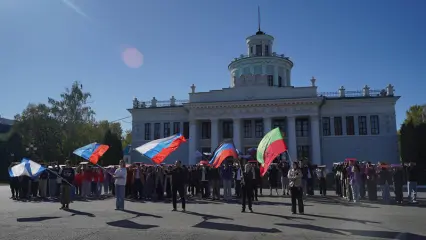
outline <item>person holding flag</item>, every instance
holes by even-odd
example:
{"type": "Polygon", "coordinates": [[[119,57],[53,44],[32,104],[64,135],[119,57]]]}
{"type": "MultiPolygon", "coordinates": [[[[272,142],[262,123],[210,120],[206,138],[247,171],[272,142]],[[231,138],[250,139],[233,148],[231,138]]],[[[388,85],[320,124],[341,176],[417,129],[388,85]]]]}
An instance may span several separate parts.
{"type": "Polygon", "coordinates": [[[298,162],[293,162],[293,168],[288,172],[288,176],[287,176],[290,182],[289,184],[291,193],[292,213],[296,215],[296,200],[298,206],[299,212],[300,214],[304,214],[303,196],[302,183],[302,175],[303,175],[298,162]]]}
{"type": "Polygon", "coordinates": [[[59,170],[59,176],[66,181],[61,181],[61,203],[62,205],[60,209],[69,209],[69,204],[71,201],[71,187],[70,183],[74,183],[75,174],[74,170],[71,166],[70,160],[66,160],[65,162],[65,166],[59,170]]]}

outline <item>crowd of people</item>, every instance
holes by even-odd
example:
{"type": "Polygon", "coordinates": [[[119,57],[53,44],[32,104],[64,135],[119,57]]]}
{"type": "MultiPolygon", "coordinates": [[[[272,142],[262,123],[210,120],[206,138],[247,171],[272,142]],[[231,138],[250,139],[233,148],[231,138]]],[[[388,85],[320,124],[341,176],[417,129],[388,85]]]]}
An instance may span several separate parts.
{"type": "Polygon", "coordinates": [[[403,185],[407,184],[407,193],[408,201],[412,203],[417,203],[416,195],[417,191],[418,171],[415,163],[402,164],[396,164],[390,165],[382,163],[374,164],[367,162],[360,163],[353,160],[334,164],[333,171],[335,174],[335,185],[336,194],[343,198],[356,203],[363,199],[367,199],[371,201],[377,201],[378,199],[377,195],[378,189],[381,193],[383,203],[387,204],[391,203],[391,188],[393,189],[396,203],[402,205],[404,197],[403,190],[403,185]]]}
{"type": "MultiPolygon", "coordinates": [[[[174,212],[177,208],[178,194],[182,204],[182,210],[185,211],[186,199],[191,198],[231,201],[234,197],[241,200],[242,211],[252,211],[252,201],[258,201],[258,196],[263,194],[263,190],[267,184],[269,188],[269,195],[291,195],[292,211],[295,215],[297,204],[299,213],[304,214],[303,200],[306,196],[314,195],[314,189],[317,185],[323,197],[327,192],[327,172],[325,166],[314,166],[304,161],[289,163],[285,161],[272,164],[263,178],[260,174],[260,165],[255,161],[245,161],[240,159],[240,161],[225,161],[220,168],[214,168],[205,163],[192,166],[185,166],[179,161],[172,165],[150,165],[138,163],[128,164],[121,160],[119,165],[102,167],[95,165],[81,164],[73,168],[68,160],[64,166],[44,166],[48,169],[35,178],[24,176],[11,178],[10,185],[13,199],[21,200],[40,199],[61,199],[61,209],[68,209],[71,201],[77,197],[82,199],[91,198],[99,199],[105,196],[116,196],[116,210],[124,209],[124,199],[129,199],[145,201],[161,201],[165,199],[172,199],[174,212]],[[219,189],[223,188],[223,196],[219,189]]],[[[354,160],[333,165],[336,194],[351,201],[358,202],[368,194],[368,199],[373,201],[377,200],[377,184],[382,191],[383,201],[387,203],[390,201],[389,186],[393,183],[396,203],[402,203],[402,195],[403,175],[408,175],[408,196],[411,202],[416,202],[415,185],[416,181],[414,171],[416,165],[398,166],[374,165],[370,163],[359,163],[354,160]]]]}

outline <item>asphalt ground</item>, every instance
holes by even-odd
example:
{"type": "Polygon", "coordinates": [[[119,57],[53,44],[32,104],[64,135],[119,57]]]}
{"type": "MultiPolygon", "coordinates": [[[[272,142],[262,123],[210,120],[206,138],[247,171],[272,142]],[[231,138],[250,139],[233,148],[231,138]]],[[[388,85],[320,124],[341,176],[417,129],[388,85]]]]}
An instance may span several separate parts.
{"type": "Polygon", "coordinates": [[[125,205],[126,211],[115,211],[115,200],[111,198],[89,201],[74,201],[69,211],[59,210],[60,205],[56,202],[22,202],[11,200],[9,186],[0,186],[0,240],[13,240],[85,240],[106,239],[110,240],[157,239],[186,239],[190,240],[261,239],[269,240],[280,239],[414,239],[426,239],[426,193],[419,193],[420,203],[412,205],[386,205],[366,202],[358,204],[349,203],[339,198],[331,196],[327,197],[316,196],[310,197],[305,201],[305,215],[292,215],[290,211],[290,198],[281,196],[263,196],[253,207],[254,213],[242,213],[240,205],[236,202],[229,203],[200,200],[193,200],[188,203],[185,212],[172,212],[171,202],[138,202],[126,201],[125,205]]]}

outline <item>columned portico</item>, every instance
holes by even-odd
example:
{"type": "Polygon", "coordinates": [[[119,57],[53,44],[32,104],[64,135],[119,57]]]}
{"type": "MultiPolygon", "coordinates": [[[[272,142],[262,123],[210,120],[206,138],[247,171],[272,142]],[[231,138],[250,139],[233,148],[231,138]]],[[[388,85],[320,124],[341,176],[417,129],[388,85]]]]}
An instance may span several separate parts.
{"type": "Polygon", "coordinates": [[[314,164],[321,165],[322,160],[321,159],[321,155],[320,130],[320,126],[319,117],[317,116],[311,116],[310,120],[311,124],[311,131],[312,151],[312,156],[311,162],[314,164]]]}
{"type": "Polygon", "coordinates": [[[297,161],[297,150],[296,131],[296,121],[295,117],[287,117],[287,133],[288,151],[291,161],[297,161]]]}
{"type": "Polygon", "coordinates": [[[195,154],[198,149],[198,132],[197,125],[198,125],[196,120],[193,120],[189,122],[189,163],[192,165],[196,164],[196,158],[195,154]]]}
{"type": "Polygon", "coordinates": [[[213,152],[219,144],[219,120],[217,119],[211,119],[211,152],[213,152]]]}
{"type": "Polygon", "coordinates": [[[233,121],[233,138],[234,144],[237,150],[243,151],[241,141],[241,119],[238,118],[234,118],[233,121]]]}

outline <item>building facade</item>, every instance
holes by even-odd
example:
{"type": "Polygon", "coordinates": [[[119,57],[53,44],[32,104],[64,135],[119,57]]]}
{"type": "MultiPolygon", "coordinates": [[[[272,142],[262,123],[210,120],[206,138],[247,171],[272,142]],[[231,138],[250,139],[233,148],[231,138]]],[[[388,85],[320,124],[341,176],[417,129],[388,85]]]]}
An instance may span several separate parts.
{"type": "MultiPolygon", "coordinates": [[[[178,101],[172,96],[169,101],[159,101],[154,97],[151,101],[141,102],[135,97],[132,108],[128,110],[132,115],[132,146],[138,146],[155,139],[166,137],[180,132],[189,140],[165,160],[169,162],[179,159],[188,164],[197,163],[196,152],[212,152],[222,140],[231,139],[242,153],[257,145],[266,133],[277,126],[281,129],[288,148],[288,156],[291,160],[305,158],[309,159],[312,163],[330,166],[334,162],[350,158],[375,162],[379,161],[398,162],[399,158],[396,127],[395,105],[399,97],[394,95],[394,88],[391,84],[380,90],[374,90],[366,85],[359,91],[348,91],[342,86],[335,92],[322,93],[317,91],[316,80],[314,76],[306,87],[293,87],[291,73],[293,62],[287,56],[273,52],[274,37],[260,31],[246,39],[247,54],[234,59],[228,66],[230,73],[230,88],[205,92],[197,92],[194,83],[191,87],[188,100],[178,101]]],[[[130,156],[133,162],[150,162],[138,153],[133,151],[130,156]]]]}

